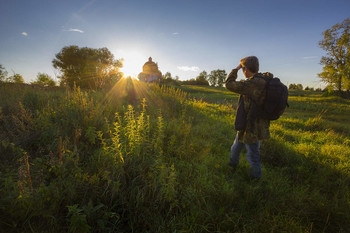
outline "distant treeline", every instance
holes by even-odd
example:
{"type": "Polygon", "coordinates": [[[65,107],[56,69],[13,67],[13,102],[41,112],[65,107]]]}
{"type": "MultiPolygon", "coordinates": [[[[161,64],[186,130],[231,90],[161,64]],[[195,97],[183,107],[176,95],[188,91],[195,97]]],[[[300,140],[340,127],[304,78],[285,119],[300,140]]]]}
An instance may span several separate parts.
{"type": "Polygon", "coordinates": [[[177,75],[174,79],[171,75],[172,74],[168,72],[163,75],[161,80],[160,82],[164,84],[183,85],[193,85],[208,86],[212,86],[221,87],[224,85],[227,75],[226,71],[224,70],[218,69],[212,71],[208,74],[205,70],[200,73],[196,78],[193,78],[189,80],[180,81],[178,76],[177,75]]]}

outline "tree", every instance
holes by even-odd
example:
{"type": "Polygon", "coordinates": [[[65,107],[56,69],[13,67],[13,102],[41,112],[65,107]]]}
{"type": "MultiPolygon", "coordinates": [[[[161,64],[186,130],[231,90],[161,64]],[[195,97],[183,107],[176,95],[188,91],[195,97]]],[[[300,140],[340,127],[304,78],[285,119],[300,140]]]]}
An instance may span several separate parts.
{"type": "Polygon", "coordinates": [[[169,80],[172,79],[171,73],[170,72],[166,72],[163,76],[162,74],[162,79],[166,80],[169,79],[169,80]]]}
{"type": "Polygon", "coordinates": [[[36,81],[32,82],[32,84],[37,84],[43,86],[47,86],[52,87],[56,86],[56,82],[47,74],[43,73],[38,73],[36,81]]]}
{"type": "Polygon", "coordinates": [[[0,82],[4,82],[6,79],[8,73],[7,72],[4,67],[0,64],[0,82]]]}
{"type": "Polygon", "coordinates": [[[196,81],[202,82],[205,83],[203,82],[208,82],[208,75],[206,71],[205,70],[203,71],[196,77],[196,81]]]}
{"type": "Polygon", "coordinates": [[[215,86],[217,82],[217,77],[213,71],[212,70],[208,77],[208,81],[210,85],[211,86],[215,86]]]}
{"type": "Polygon", "coordinates": [[[227,76],[227,74],[225,70],[216,69],[218,70],[212,70],[209,76],[208,80],[211,86],[219,86],[219,87],[223,86],[224,83],[227,76]]]}
{"type": "Polygon", "coordinates": [[[18,74],[15,73],[14,75],[9,77],[8,80],[9,82],[14,83],[24,83],[24,79],[23,79],[22,75],[18,74]]]}
{"type": "Polygon", "coordinates": [[[180,81],[178,80],[181,79],[177,76],[174,77],[176,78],[173,78],[170,72],[167,72],[163,75],[162,76],[160,82],[162,84],[173,86],[178,86],[180,85],[180,81]]]}
{"type": "Polygon", "coordinates": [[[349,32],[350,28],[350,18],[347,18],[341,23],[336,24],[329,29],[323,32],[324,39],[319,42],[319,46],[326,51],[326,56],[322,57],[320,62],[323,66],[323,72],[318,74],[319,76],[324,82],[335,85],[336,89],[340,92],[344,89],[349,90],[350,84],[350,36],[349,32]]]}
{"type": "Polygon", "coordinates": [[[291,83],[288,88],[288,89],[293,90],[303,90],[303,85],[301,84],[295,84],[291,83]]]}
{"type": "Polygon", "coordinates": [[[83,88],[98,89],[111,85],[122,77],[118,69],[122,67],[122,60],[114,60],[114,55],[106,48],[95,49],[86,47],[80,48],[77,46],[66,46],[56,55],[52,62],[54,68],[58,69],[62,73],[61,80],[64,84],[71,86],[75,83],[83,88]]]}

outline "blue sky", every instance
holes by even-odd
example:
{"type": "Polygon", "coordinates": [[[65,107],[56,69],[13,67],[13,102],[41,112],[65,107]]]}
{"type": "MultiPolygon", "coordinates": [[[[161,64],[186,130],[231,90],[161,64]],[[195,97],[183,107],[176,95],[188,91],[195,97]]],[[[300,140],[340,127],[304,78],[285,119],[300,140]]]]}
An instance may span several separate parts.
{"type": "Polygon", "coordinates": [[[260,59],[260,72],[268,71],[281,78],[284,83],[301,83],[305,86],[319,87],[323,85],[317,75],[323,69],[319,62],[325,53],[317,44],[322,38],[322,32],[350,16],[350,0],[306,0],[302,1],[282,0],[267,1],[257,0],[224,1],[218,0],[188,1],[173,1],[92,0],[60,0],[0,0],[0,62],[11,75],[15,72],[21,74],[27,83],[35,79],[38,72],[47,73],[53,77],[59,74],[52,66],[52,61],[57,53],[65,46],[74,45],[98,48],[107,47],[118,58],[124,58],[125,67],[122,71],[127,75],[137,76],[150,55],[158,64],[162,73],[170,72],[173,76],[177,75],[183,80],[194,78],[203,70],[225,69],[227,73],[238,65],[241,58],[254,54],[260,59]]]}

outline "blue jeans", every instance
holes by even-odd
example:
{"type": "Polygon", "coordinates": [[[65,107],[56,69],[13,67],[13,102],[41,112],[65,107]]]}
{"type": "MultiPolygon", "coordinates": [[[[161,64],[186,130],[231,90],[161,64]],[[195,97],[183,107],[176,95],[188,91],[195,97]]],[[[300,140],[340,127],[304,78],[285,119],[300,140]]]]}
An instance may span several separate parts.
{"type": "Polygon", "coordinates": [[[244,145],[246,148],[247,152],[246,156],[248,161],[250,165],[250,170],[251,176],[255,178],[259,178],[262,176],[262,172],[261,165],[259,149],[260,149],[260,141],[257,141],[257,143],[250,144],[246,144],[238,142],[238,133],[231,147],[230,165],[237,166],[239,162],[240,157],[240,153],[244,145]]]}

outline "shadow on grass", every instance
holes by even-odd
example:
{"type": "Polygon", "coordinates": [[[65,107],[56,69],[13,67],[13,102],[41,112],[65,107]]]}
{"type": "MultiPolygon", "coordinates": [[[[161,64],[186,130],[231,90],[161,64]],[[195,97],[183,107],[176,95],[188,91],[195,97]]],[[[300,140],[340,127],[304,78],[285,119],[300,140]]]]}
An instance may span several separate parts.
{"type": "Polygon", "coordinates": [[[350,205],[348,201],[348,195],[350,184],[350,177],[348,172],[338,170],[332,166],[332,164],[322,163],[322,154],[305,155],[299,152],[292,146],[286,143],[272,138],[272,139],[263,142],[261,148],[261,157],[262,163],[265,168],[268,178],[275,179],[282,179],[286,183],[280,188],[287,188],[291,193],[285,196],[292,198],[284,202],[289,202],[287,206],[293,216],[299,219],[305,224],[312,224],[312,229],[318,232],[345,232],[350,226],[350,217],[349,215],[350,205]]]}

